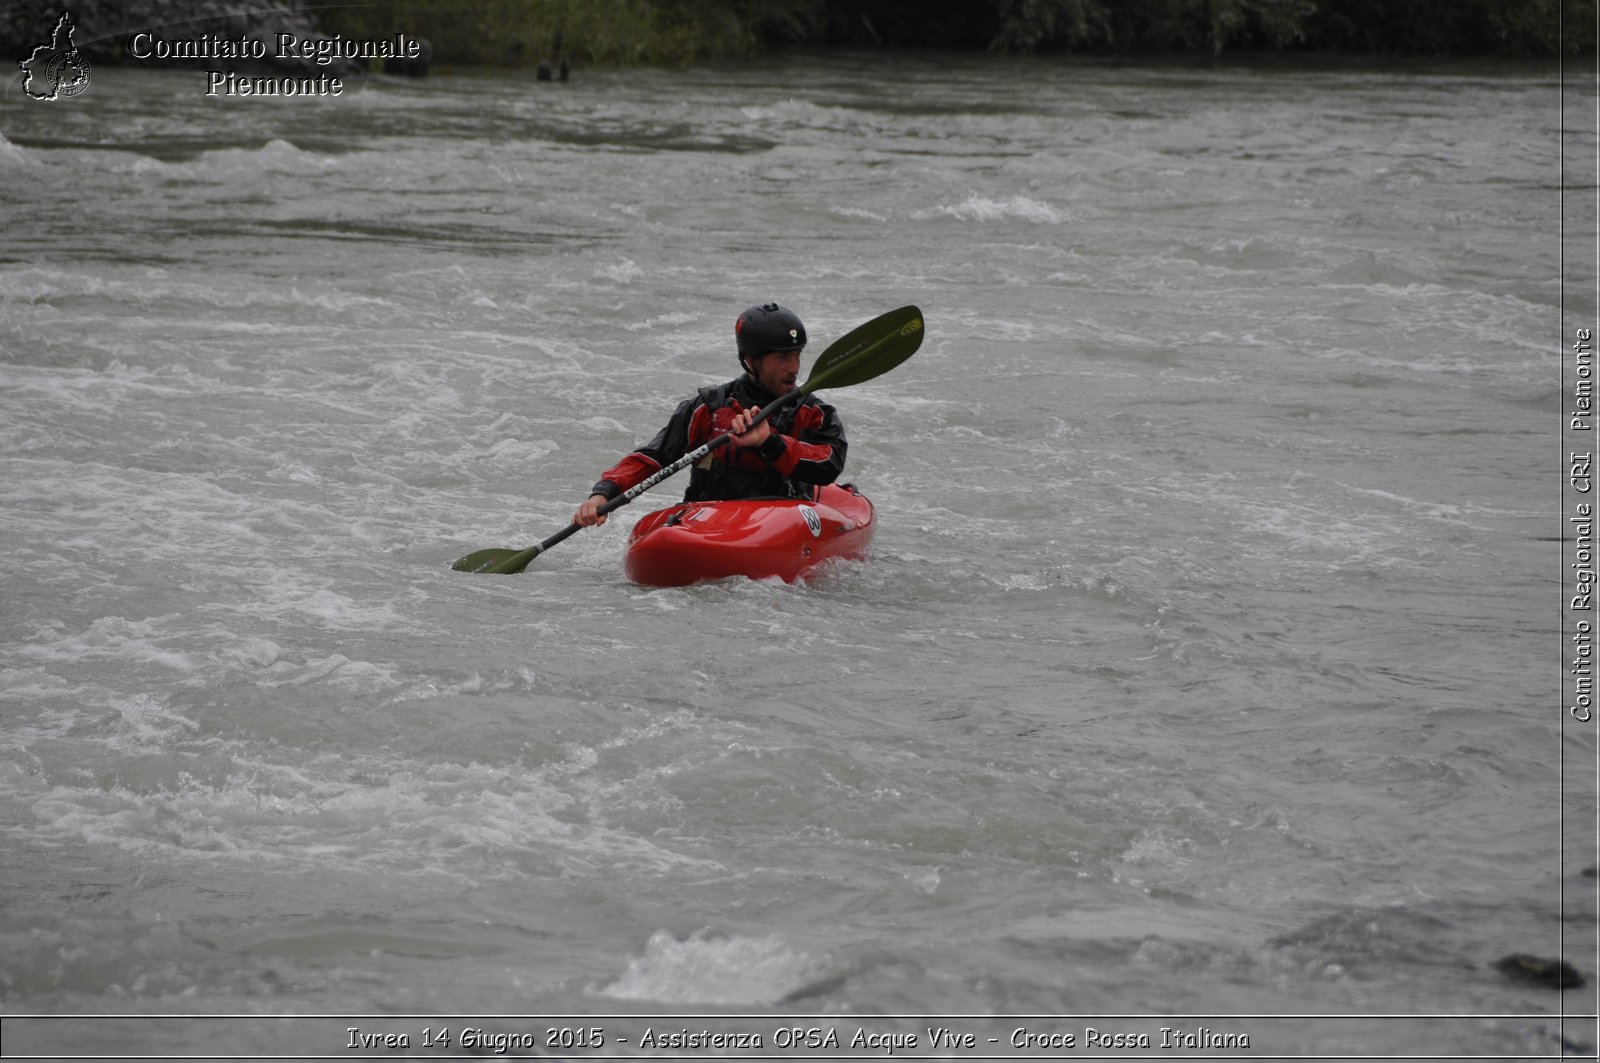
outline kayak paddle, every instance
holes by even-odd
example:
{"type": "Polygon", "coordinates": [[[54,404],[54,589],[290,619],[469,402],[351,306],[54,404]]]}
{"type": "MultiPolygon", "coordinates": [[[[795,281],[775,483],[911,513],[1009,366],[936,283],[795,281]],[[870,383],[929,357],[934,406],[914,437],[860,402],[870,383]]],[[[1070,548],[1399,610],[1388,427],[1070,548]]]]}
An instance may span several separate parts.
{"type": "MultiPolygon", "coordinates": [[[[914,354],[923,339],[923,318],[917,306],[906,306],[882,315],[854,329],[830,345],[817,360],[805,383],[761,408],[751,420],[752,428],[786,405],[824,387],[844,387],[868,381],[894,368],[914,354]]],[[[583,527],[575,522],[536,545],[520,550],[490,548],[469,553],[452,564],[453,570],[480,573],[512,574],[521,572],[538,555],[568,538],[583,527]]],[[[733,438],[732,432],[724,432],[663,468],[598,508],[601,516],[622,507],[658,483],[698,461],[733,438]]]]}

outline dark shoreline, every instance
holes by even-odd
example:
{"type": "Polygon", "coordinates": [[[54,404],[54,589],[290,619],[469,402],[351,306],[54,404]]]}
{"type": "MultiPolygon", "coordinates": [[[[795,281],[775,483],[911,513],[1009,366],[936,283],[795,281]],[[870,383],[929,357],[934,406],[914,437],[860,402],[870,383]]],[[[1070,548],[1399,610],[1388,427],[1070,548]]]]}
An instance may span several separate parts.
{"type": "MultiPolygon", "coordinates": [[[[1317,6],[1259,0],[1131,0],[1113,16],[1105,0],[1042,0],[1030,5],[1001,0],[925,4],[926,18],[893,0],[856,5],[877,15],[852,23],[834,0],[791,0],[758,7],[741,0],[487,0],[394,0],[355,7],[320,7],[293,0],[269,0],[243,11],[219,1],[80,0],[70,6],[75,46],[92,64],[185,67],[208,66],[247,73],[273,70],[350,75],[369,71],[418,75],[439,67],[549,68],[560,63],[608,68],[696,66],[860,54],[974,58],[1027,56],[1106,64],[1209,68],[1242,64],[1262,69],[1415,69],[1480,61],[1489,69],[1595,54],[1595,0],[1559,0],[1568,33],[1555,26],[1549,0],[1416,0],[1413,8],[1437,7],[1446,26],[1427,28],[1419,11],[1386,16],[1374,0],[1349,0],[1317,6]],[[280,55],[270,45],[281,32],[305,39],[379,40],[400,32],[421,40],[429,53],[422,63],[332,57],[330,63],[280,55]],[[128,42],[143,29],[177,41],[209,37],[267,43],[265,57],[135,58],[128,42]],[[1066,26],[1056,16],[1070,9],[1095,16],[1066,26]],[[1202,6],[1214,14],[1208,26],[1193,16],[1202,6]],[[1407,25],[1419,36],[1410,41],[1394,34],[1407,25]]],[[[21,0],[0,14],[0,50],[21,59],[46,42],[62,12],[57,0],[21,0]]]]}

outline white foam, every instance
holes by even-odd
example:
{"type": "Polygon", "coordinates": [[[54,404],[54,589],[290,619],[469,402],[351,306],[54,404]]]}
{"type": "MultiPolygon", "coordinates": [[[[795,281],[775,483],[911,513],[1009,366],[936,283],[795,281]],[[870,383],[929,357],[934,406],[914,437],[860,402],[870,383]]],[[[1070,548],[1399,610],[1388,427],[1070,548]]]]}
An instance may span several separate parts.
{"type": "Polygon", "coordinates": [[[271,613],[299,614],[311,617],[326,629],[363,631],[395,626],[405,618],[389,605],[364,602],[346,594],[280,573],[276,582],[269,587],[262,596],[271,613]]]}
{"type": "Polygon", "coordinates": [[[1194,849],[1194,843],[1186,838],[1172,838],[1161,828],[1153,828],[1140,833],[1119,856],[1124,863],[1140,865],[1172,865],[1186,861],[1194,849]]]}
{"type": "Polygon", "coordinates": [[[1340,486],[1356,494],[1364,495],[1394,504],[1427,519],[1469,527],[1476,527],[1462,519],[1462,507],[1453,504],[1422,501],[1380,489],[1362,488],[1340,482],[1340,486]]]}
{"type": "Polygon", "coordinates": [[[289,300],[293,305],[315,307],[335,311],[344,311],[354,309],[376,308],[391,313],[399,309],[399,305],[393,300],[359,294],[323,286],[311,291],[305,291],[297,286],[290,286],[289,291],[289,300]]]}
{"type": "Polygon", "coordinates": [[[611,983],[598,990],[601,995],[618,999],[663,1001],[690,1004],[761,1005],[777,1003],[812,980],[819,971],[816,962],[776,937],[723,936],[703,931],[682,939],[660,930],[648,940],[643,955],[630,961],[626,970],[611,983]]]}
{"type": "Polygon", "coordinates": [[[28,150],[16,145],[7,139],[4,134],[0,132],[0,165],[10,165],[22,167],[36,167],[42,164],[28,150]]]}
{"type": "Polygon", "coordinates": [[[397,667],[392,664],[381,665],[362,661],[353,661],[341,654],[332,654],[327,657],[309,660],[301,667],[285,661],[277,661],[266,670],[266,676],[259,681],[265,687],[298,686],[328,680],[332,686],[356,693],[372,693],[395,689],[403,684],[397,674],[397,667]]]}
{"type": "Polygon", "coordinates": [[[649,318],[645,321],[627,324],[622,326],[629,331],[638,331],[659,329],[664,326],[683,325],[691,324],[700,320],[699,315],[683,312],[670,312],[649,318]]]}
{"type": "Polygon", "coordinates": [[[971,221],[991,222],[1015,219],[1038,224],[1060,224],[1070,219],[1066,213],[1046,203],[1021,195],[1014,195],[1005,199],[992,199],[974,192],[961,202],[954,205],[942,205],[916,212],[913,216],[919,220],[943,216],[949,216],[971,221]]]}
{"type": "Polygon", "coordinates": [[[315,175],[337,168],[340,161],[335,157],[304,150],[285,140],[280,138],[271,140],[257,149],[233,148],[202,152],[194,165],[214,175],[226,176],[237,173],[255,175],[265,171],[298,176],[315,175]]]}
{"type": "Polygon", "coordinates": [[[530,464],[541,460],[560,449],[558,444],[551,440],[501,439],[489,448],[486,458],[494,462],[521,462],[530,464]]]}
{"type": "Polygon", "coordinates": [[[868,220],[878,222],[888,221],[885,215],[864,208],[841,206],[836,205],[829,208],[830,212],[839,216],[847,218],[868,220]]]}
{"type": "Polygon", "coordinates": [[[931,896],[935,896],[942,882],[942,869],[936,866],[908,870],[903,875],[904,879],[919,892],[931,896]]]}
{"type": "Polygon", "coordinates": [[[622,284],[629,284],[643,275],[643,270],[631,259],[624,259],[623,261],[596,269],[594,277],[607,279],[622,284]]]}
{"type": "Polygon", "coordinates": [[[246,667],[254,669],[267,668],[281,658],[284,652],[281,646],[269,639],[258,637],[246,637],[228,643],[215,654],[216,659],[225,666],[246,667]]]}
{"type": "Polygon", "coordinates": [[[161,644],[167,638],[163,633],[163,626],[176,618],[172,616],[133,620],[118,615],[95,619],[81,635],[64,635],[58,631],[44,634],[17,648],[16,652],[38,660],[75,662],[87,659],[111,659],[127,663],[152,663],[182,674],[192,673],[194,666],[193,657],[187,653],[172,650],[161,644]]]}
{"type": "Polygon", "coordinates": [[[863,118],[862,112],[816,104],[796,97],[768,104],[743,107],[740,112],[747,118],[759,124],[787,125],[817,128],[832,128],[841,125],[859,125],[863,118]]]}

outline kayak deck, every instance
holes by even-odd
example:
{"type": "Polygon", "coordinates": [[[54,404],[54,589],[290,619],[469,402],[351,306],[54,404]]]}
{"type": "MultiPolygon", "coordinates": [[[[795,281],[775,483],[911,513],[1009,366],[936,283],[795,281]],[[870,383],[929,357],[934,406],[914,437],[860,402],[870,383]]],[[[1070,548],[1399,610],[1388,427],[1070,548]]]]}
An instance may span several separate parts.
{"type": "Polygon", "coordinates": [[[625,557],[625,573],[632,582],[650,586],[678,586],[736,576],[754,579],[779,578],[787,582],[808,579],[822,563],[836,558],[864,560],[876,524],[873,503],[852,486],[826,485],[815,501],[764,499],[682,503],[646,514],[632,529],[625,557]]]}

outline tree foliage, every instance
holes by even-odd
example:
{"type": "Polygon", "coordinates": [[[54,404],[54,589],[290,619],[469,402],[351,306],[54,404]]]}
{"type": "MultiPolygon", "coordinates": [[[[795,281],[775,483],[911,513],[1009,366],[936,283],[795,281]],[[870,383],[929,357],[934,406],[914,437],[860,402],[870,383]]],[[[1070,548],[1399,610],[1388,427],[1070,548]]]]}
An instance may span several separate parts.
{"type": "Polygon", "coordinates": [[[1018,53],[1064,51],[1103,54],[1172,53],[1208,54],[1301,51],[1353,54],[1543,57],[1594,52],[1596,0],[379,0],[365,5],[320,8],[328,30],[373,36],[401,30],[430,38],[439,61],[463,63],[531,63],[563,54],[588,62],[687,62],[743,57],[794,46],[831,46],[962,49],[1018,53]]]}

